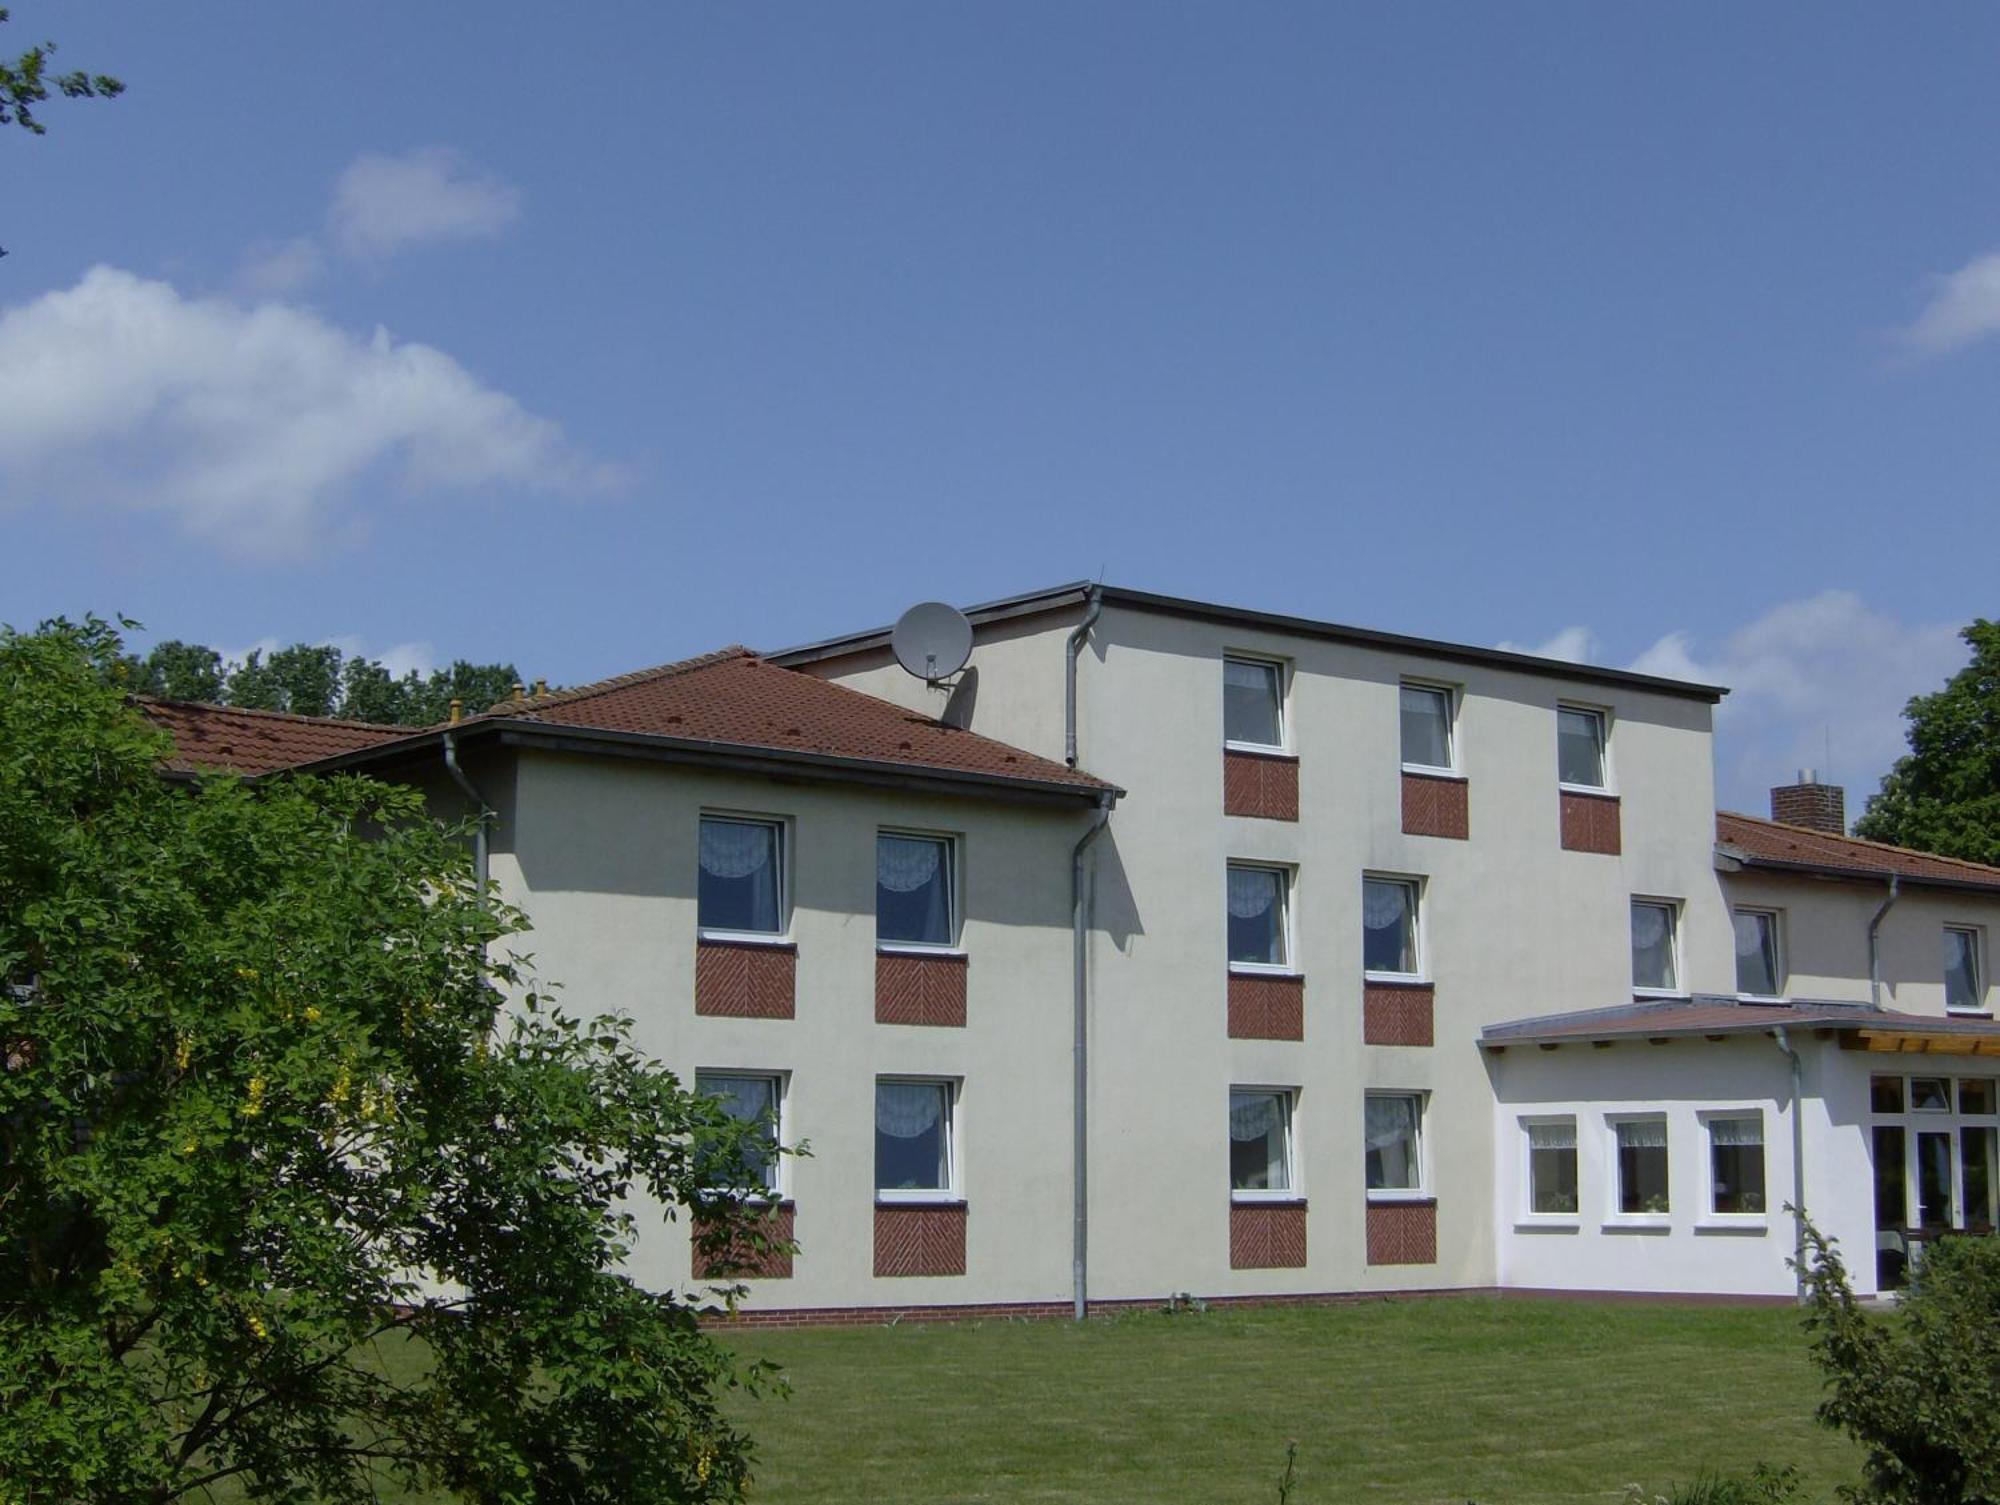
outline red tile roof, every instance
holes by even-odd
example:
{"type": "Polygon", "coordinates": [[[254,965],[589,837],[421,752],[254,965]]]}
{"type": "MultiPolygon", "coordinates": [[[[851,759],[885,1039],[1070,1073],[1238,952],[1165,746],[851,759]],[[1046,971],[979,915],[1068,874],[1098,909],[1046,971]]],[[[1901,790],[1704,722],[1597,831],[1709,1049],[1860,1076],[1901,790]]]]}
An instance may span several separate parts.
{"type": "Polygon", "coordinates": [[[179,773],[226,771],[252,776],[353,751],[416,734],[412,728],[295,715],[135,696],[132,700],[139,710],[173,738],[175,751],[164,767],[179,773]]]}
{"type": "Polygon", "coordinates": [[[760,750],[764,749],[1041,783],[1089,791],[1109,791],[1114,787],[1080,771],[846,687],[768,663],[749,649],[735,647],[576,688],[504,703],[461,726],[498,719],[661,736],[760,750]]]}
{"type": "Polygon", "coordinates": [[[1778,864],[1838,875],[1885,877],[1893,875],[1915,881],[2000,889],[2000,868],[1728,812],[1717,815],[1717,841],[1751,865],[1778,864]]]}

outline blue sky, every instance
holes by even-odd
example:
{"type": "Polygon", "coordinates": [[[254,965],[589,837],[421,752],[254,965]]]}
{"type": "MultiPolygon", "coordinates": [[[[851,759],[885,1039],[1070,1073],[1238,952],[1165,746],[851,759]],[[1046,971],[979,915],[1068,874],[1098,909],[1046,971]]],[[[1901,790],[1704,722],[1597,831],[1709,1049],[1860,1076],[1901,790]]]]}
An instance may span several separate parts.
{"type": "Polygon", "coordinates": [[[879,5],[177,7],[16,0],[0,46],[56,36],[62,63],[122,74],[123,100],[50,104],[47,138],[0,137],[0,617],[123,610],[158,632],[229,646],[327,637],[416,660],[511,657],[527,673],[569,683],[737,640],[769,648],[883,621],[924,596],[969,602],[1078,576],[1475,643],[1506,642],[1734,682],[1718,755],[1724,799],[1751,807],[1798,762],[1828,763],[1857,804],[1901,743],[1896,709],[1963,661],[1952,629],[1992,611],[2000,431],[2000,192],[1988,159],[2000,125],[2000,11],[1990,7],[879,5]]]}

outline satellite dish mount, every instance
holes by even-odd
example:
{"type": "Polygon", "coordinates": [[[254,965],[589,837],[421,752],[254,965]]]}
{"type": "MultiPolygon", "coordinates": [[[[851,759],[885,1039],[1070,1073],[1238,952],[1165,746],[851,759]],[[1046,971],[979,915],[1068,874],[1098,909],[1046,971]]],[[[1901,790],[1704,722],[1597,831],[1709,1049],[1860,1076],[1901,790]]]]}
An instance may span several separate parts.
{"type": "Polygon", "coordinates": [[[934,687],[965,668],[973,645],[973,629],[967,618],[954,607],[942,602],[921,602],[902,614],[891,634],[891,646],[900,667],[934,687]]]}

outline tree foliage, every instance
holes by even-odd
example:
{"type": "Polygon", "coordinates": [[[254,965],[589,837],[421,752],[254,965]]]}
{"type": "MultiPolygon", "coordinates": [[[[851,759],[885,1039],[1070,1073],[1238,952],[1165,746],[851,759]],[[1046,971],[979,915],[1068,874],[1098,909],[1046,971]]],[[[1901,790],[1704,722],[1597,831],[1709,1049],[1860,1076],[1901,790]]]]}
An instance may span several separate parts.
{"type": "Polygon", "coordinates": [[[520,680],[514,664],[475,664],[462,659],[422,676],[414,668],[396,677],[383,664],[360,655],[346,656],[336,645],[299,643],[268,653],[253,649],[240,663],[226,663],[216,649],[169,639],[155,645],[145,655],[121,654],[112,663],[110,674],[126,689],[167,699],[211,702],[235,707],[408,726],[429,726],[448,720],[453,699],[474,714],[509,698],[520,680]]]}
{"type": "MultiPolygon", "coordinates": [[[[61,74],[49,72],[50,59],[57,49],[54,42],[42,42],[10,61],[0,57],[0,127],[11,122],[36,135],[46,134],[46,127],[35,114],[35,108],[49,99],[51,86],[69,98],[113,98],[123,93],[126,85],[114,77],[77,70],[61,74]]],[[[9,9],[0,6],[0,25],[9,20],[9,9]]]]}
{"type": "Polygon", "coordinates": [[[1854,1497],[1865,1505],[1964,1505],[2000,1501],[2000,1241],[1978,1237],[1946,1238],[1930,1245],[1893,1323],[1860,1308],[1833,1243],[1810,1226],[1806,1233],[1806,1323],[1815,1360],[1827,1374],[1829,1395],[1817,1413],[1824,1423],[1845,1430],[1865,1448],[1864,1484],[1854,1497]]]}
{"type": "Polygon", "coordinates": [[[1910,753],[1898,761],[1854,828],[1863,837],[1990,864],[2000,863],[2000,623],[1978,618],[1960,634],[1971,650],[1971,661],[1938,692],[1911,698],[1905,709],[1910,753]]]}
{"type": "Polygon", "coordinates": [[[163,1502],[194,1497],[360,1502],[388,1484],[476,1502],[648,1502],[739,1498],[749,1446],[717,1409],[720,1388],[746,1381],[702,1332],[686,1299],[643,1290],[618,1272],[638,1229],[630,1198],[704,1212],[706,1237],[757,1247],[730,1193],[752,1184],[745,1129],[633,1049],[619,1020],[584,1021],[557,1007],[521,960],[498,951],[523,922],[475,889],[460,836],[427,819],[414,792],[355,778],[168,786],[154,771],[166,748],[103,672],[121,655],[115,631],[96,621],[0,635],[0,1483],[6,1500],[163,1502]]]}

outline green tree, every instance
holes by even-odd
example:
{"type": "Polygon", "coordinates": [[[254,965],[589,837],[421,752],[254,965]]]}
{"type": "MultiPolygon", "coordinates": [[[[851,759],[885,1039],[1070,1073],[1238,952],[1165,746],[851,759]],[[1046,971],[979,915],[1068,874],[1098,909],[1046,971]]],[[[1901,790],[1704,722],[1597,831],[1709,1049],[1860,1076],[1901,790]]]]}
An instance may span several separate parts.
{"type": "Polygon", "coordinates": [[[1828,1396],[1818,1410],[1821,1421],[1850,1433],[1864,1448],[1864,1485],[1853,1497],[1864,1505],[1956,1505],[2000,1501],[2000,1241],[1977,1237],[1946,1238],[1930,1245],[1893,1323],[1865,1312],[1857,1302],[1836,1249],[1816,1228],[1806,1229],[1806,1323],[1814,1358],[1827,1375],[1828,1396]]]}
{"type": "Polygon", "coordinates": [[[165,747],[110,679],[118,635],[95,621],[0,634],[0,1480],[9,1501],[159,1502],[227,1495],[298,1501],[371,1501],[382,1486],[483,1502],[647,1502],[739,1499],[747,1476],[748,1442],[717,1410],[718,1390],[741,1380],[681,1297],[644,1290],[618,1272],[638,1229],[630,1199],[642,1193],[669,1212],[704,1205],[706,1237],[757,1242],[730,1193],[752,1184],[745,1129],[632,1049],[623,1023],[565,1013],[503,947],[522,921],[475,888],[460,834],[428,820],[414,792],[357,778],[170,786],[154,773],[165,747]]]}
{"type": "Polygon", "coordinates": [[[306,716],[329,716],[335,713],[340,697],[343,655],[336,646],[299,643],[274,651],[267,657],[253,649],[228,675],[223,697],[227,704],[241,708],[284,711],[306,716]]]}
{"type": "Polygon", "coordinates": [[[1854,827],[1858,836],[1990,864],[2000,864],[2000,623],[1978,618],[1960,634],[1971,650],[1971,661],[1938,692],[1913,697],[1904,709],[1910,753],[1896,763],[1854,827]]]}
{"type": "MultiPolygon", "coordinates": [[[[113,98],[124,92],[125,85],[114,77],[77,70],[59,75],[48,72],[50,58],[57,50],[54,42],[43,42],[10,61],[0,57],[0,127],[12,121],[36,136],[47,132],[33,110],[48,100],[51,85],[67,98],[113,98]]],[[[9,21],[9,9],[0,6],[0,25],[9,21]]]]}
{"type": "Polygon", "coordinates": [[[142,659],[133,659],[129,686],[139,692],[175,700],[217,702],[222,698],[225,681],[225,668],[219,652],[205,646],[170,640],[155,645],[142,659]]]}

